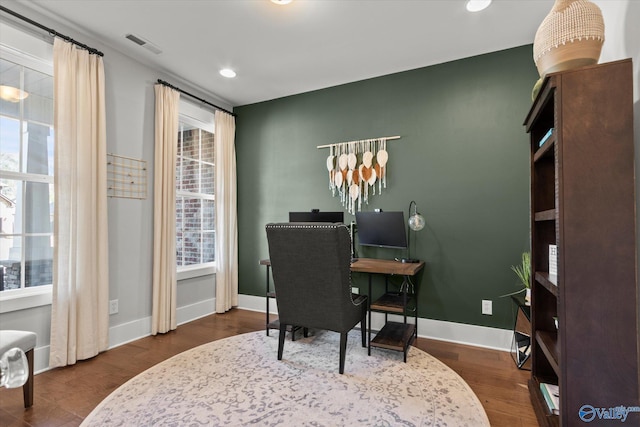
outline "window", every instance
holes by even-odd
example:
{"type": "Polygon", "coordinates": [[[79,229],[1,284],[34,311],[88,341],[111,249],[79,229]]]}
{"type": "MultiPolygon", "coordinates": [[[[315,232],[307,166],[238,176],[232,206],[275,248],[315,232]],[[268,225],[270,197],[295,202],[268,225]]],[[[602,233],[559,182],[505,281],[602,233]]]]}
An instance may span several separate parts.
{"type": "MultiPolygon", "coordinates": [[[[178,140],[176,172],[176,256],[178,272],[210,267],[201,274],[210,274],[215,261],[215,235],[214,138],[213,113],[199,109],[191,104],[181,101],[178,140]]],[[[183,274],[178,278],[184,278],[183,274]]]]}
{"type": "Polygon", "coordinates": [[[53,160],[54,140],[53,117],[53,83],[51,63],[39,60],[28,54],[0,45],[0,246],[0,291],[22,290],[52,284],[53,262],[53,231],[54,183],[53,160]]]}

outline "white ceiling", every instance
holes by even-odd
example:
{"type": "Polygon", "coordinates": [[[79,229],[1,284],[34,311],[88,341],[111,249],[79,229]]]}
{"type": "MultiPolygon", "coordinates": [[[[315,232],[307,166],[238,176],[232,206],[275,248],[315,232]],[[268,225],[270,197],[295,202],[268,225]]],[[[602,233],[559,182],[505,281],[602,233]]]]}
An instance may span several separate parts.
{"type": "Polygon", "coordinates": [[[89,35],[118,50],[174,77],[176,86],[186,81],[194,88],[216,96],[232,106],[244,105],[435,64],[532,43],[537,28],[555,0],[497,0],[485,11],[471,14],[465,10],[465,0],[295,0],[288,6],[275,5],[268,0],[27,0],[20,3],[89,35]],[[162,53],[156,55],[126,39],[131,32],[161,48],[162,53]],[[226,66],[237,71],[237,78],[227,80],[217,72],[226,66]]]}

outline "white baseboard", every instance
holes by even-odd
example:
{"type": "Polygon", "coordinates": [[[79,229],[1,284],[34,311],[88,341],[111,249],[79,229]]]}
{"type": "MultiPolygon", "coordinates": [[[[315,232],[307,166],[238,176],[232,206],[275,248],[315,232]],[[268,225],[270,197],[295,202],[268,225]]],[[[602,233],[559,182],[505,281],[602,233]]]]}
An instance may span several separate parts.
{"type": "MultiPolygon", "coordinates": [[[[426,338],[505,351],[510,351],[513,332],[509,330],[429,319],[418,318],[418,336],[426,338]]],[[[111,349],[147,336],[151,335],[151,317],[145,317],[133,321],[109,327],[109,349],[111,349]]],[[[180,325],[215,313],[215,298],[177,308],[177,323],[180,325]]],[[[253,311],[266,312],[265,297],[240,294],[238,308],[253,311]]],[[[49,345],[35,348],[34,357],[34,372],[38,373],[48,370],[49,354],[49,345]]],[[[372,330],[378,330],[384,325],[384,313],[372,313],[372,330]]],[[[270,299],[270,313],[277,314],[277,307],[275,299],[270,299]]],[[[389,319],[397,321],[402,320],[402,316],[389,315],[389,319]]]]}
{"type": "MultiPolygon", "coordinates": [[[[240,294],[238,300],[238,307],[245,310],[261,312],[266,312],[266,304],[265,297],[249,295],[240,294]]],[[[270,298],[270,307],[269,311],[273,314],[278,314],[277,307],[275,298],[270,298]]]]}
{"type": "Polygon", "coordinates": [[[181,325],[192,321],[209,315],[215,313],[215,298],[205,300],[189,305],[177,308],[177,324],[181,325]]]}
{"type": "Polygon", "coordinates": [[[418,335],[421,337],[438,340],[504,351],[510,351],[514,331],[490,327],[458,323],[431,319],[418,318],[418,335]]]}
{"type": "Polygon", "coordinates": [[[48,344],[47,346],[37,347],[34,350],[34,374],[38,374],[45,371],[49,370],[49,363],[50,347],[48,344]]]}
{"type": "MultiPolygon", "coordinates": [[[[513,332],[509,330],[429,319],[418,318],[418,336],[426,338],[505,351],[510,351],[513,332]]],[[[239,295],[239,308],[253,311],[266,312],[265,297],[246,295],[239,295]]],[[[384,313],[372,313],[372,330],[380,330],[384,324],[384,313]]],[[[277,307],[275,299],[271,299],[269,312],[277,315],[277,307]]],[[[389,315],[389,320],[402,321],[402,316],[389,315]]]]}
{"type": "MultiPolygon", "coordinates": [[[[151,335],[151,316],[113,326],[109,328],[109,341],[108,350],[125,344],[151,335]]],[[[176,313],[178,325],[186,323],[211,314],[215,312],[215,299],[210,299],[186,306],[177,308],[176,313]]],[[[50,345],[35,348],[34,355],[34,372],[37,374],[49,370],[49,361],[50,345]]]]}
{"type": "Polygon", "coordinates": [[[136,340],[151,335],[151,317],[145,317],[143,318],[113,326],[109,328],[109,343],[108,350],[136,340]]]}
{"type": "MultiPolygon", "coordinates": [[[[146,317],[134,321],[110,327],[109,330],[109,349],[146,337],[151,335],[151,317],[146,317]]],[[[213,298],[189,305],[176,308],[177,325],[181,325],[214,313],[215,311],[215,298],[213,298]]]]}

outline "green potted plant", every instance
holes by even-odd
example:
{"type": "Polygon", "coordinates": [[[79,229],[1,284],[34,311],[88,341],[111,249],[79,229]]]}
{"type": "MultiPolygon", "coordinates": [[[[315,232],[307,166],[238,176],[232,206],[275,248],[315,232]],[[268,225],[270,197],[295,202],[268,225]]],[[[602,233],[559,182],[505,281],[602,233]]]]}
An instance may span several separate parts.
{"type": "Polygon", "coordinates": [[[515,295],[525,291],[525,304],[530,306],[531,290],[531,260],[529,252],[523,252],[521,258],[521,263],[518,265],[512,265],[511,269],[517,276],[519,280],[519,284],[524,287],[516,291],[503,295],[499,297],[505,297],[515,295]]]}
{"type": "Polygon", "coordinates": [[[524,291],[526,292],[525,296],[525,300],[526,304],[530,304],[531,278],[531,261],[530,252],[523,252],[522,255],[520,264],[516,266],[512,265],[511,268],[517,276],[521,284],[524,288],[514,293],[518,293],[524,291]]]}

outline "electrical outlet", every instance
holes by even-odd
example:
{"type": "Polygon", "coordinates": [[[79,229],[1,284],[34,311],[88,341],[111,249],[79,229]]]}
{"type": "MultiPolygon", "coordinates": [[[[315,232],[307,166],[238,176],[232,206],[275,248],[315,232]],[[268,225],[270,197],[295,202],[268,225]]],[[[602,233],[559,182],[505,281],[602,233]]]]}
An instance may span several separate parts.
{"type": "Polygon", "coordinates": [[[352,287],[352,293],[355,294],[360,294],[359,289],[358,287],[352,287]]]}
{"type": "Polygon", "coordinates": [[[485,315],[492,315],[492,301],[490,300],[482,300],[482,314],[485,315]]]}
{"type": "Polygon", "coordinates": [[[109,303],[109,313],[110,315],[119,313],[118,312],[118,300],[117,299],[113,300],[110,300],[109,303]]]}

